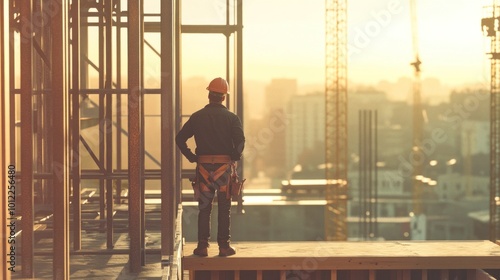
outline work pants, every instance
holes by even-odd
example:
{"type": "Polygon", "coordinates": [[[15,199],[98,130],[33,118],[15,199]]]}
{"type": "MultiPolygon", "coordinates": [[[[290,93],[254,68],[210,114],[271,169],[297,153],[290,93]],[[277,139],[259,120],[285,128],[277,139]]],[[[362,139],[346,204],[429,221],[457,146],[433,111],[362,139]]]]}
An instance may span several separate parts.
{"type": "MultiPolygon", "coordinates": [[[[216,190],[210,187],[210,191],[201,191],[198,203],[199,212],[198,219],[198,247],[208,247],[208,242],[210,238],[210,223],[213,201],[216,190]]],[[[217,240],[219,247],[228,248],[230,241],[230,218],[231,198],[226,198],[226,193],[217,191],[218,205],[218,223],[217,240]]]]}

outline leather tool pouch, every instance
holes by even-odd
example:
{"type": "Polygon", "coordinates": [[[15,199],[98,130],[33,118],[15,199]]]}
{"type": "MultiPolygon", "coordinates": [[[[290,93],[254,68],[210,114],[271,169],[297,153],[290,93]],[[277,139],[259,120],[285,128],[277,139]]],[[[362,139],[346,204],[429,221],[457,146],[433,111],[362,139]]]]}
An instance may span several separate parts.
{"type": "MultiPolygon", "coordinates": [[[[200,197],[200,186],[198,178],[198,175],[197,175],[193,178],[188,179],[191,181],[191,185],[193,189],[194,193],[194,201],[198,201],[198,200],[200,197]]],[[[198,172],[195,173],[198,174],[198,172]]]]}
{"type": "Polygon", "coordinates": [[[231,165],[232,171],[229,184],[230,190],[227,194],[227,196],[228,200],[232,196],[233,200],[237,200],[243,189],[244,181],[245,183],[246,179],[240,180],[240,179],[236,171],[236,164],[234,161],[231,165]]]}

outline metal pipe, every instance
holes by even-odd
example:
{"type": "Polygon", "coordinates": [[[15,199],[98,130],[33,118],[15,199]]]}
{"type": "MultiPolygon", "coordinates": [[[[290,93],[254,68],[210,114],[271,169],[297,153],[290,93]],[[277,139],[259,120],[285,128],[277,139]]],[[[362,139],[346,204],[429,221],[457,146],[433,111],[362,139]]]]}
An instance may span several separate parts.
{"type": "Polygon", "coordinates": [[[366,177],[367,183],[366,201],[367,209],[367,234],[366,236],[369,241],[372,231],[372,201],[371,203],[372,195],[372,140],[371,136],[372,122],[371,118],[372,112],[371,110],[366,110],[366,138],[367,136],[366,142],[367,160],[366,169],[367,179],[366,177]]]}
{"type": "MultiPolygon", "coordinates": [[[[175,76],[174,80],[175,86],[175,107],[174,124],[175,134],[181,129],[182,121],[181,113],[182,103],[181,93],[182,89],[181,52],[182,52],[181,45],[181,7],[180,0],[174,0],[174,33],[175,47],[174,45],[175,53],[175,68],[174,72],[175,76]]],[[[177,204],[182,203],[182,192],[181,188],[182,184],[182,156],[179,150],[174,146],[175,156],[175,184],[177,193],[176,198],[177,204]]]]}
{"type": "MultiPolygon", "coordinates": [[[[161,193],[162,201],[161,205],[162,209],[161,226],[162,238],[161,242],[162,252],[165,255],[172,255],[174,248],[174,233],[175,209],[174,201],[175,197],[174,162],[174,139],[172,131],[174,131],[174,114],[173,93],[175,89],[174,86],[174,79],[173,75],[162,75],[161,80],[162,95],[161,96],[161,162],[161,193]]],[[[161,22],[162,26],[161,30],[161,39],[162,43],[161,48],[161,73],[174,73],[174,62],[173,58],[174,50],[173,17],[173,0],[162,1],[161,10],[161,22]]]]}
{"type": "Polygon", "coordinates": [[[51,85],[52,91],[52,125],[53,131],[52,135],[53,141],[53,174],[54,217],[53,266],[53,275],[54,279],[69,279],[69,198],[69,186],[68,149],[69,145],[67,124],[69,108],[67,84],[67,60],[68,54],[67,43],[66,16],[67,9],[66,2],[62,1],[61,3],[53,3],[58,9],[54,12],[54,16],[51,21],[52,53],[52,81],[51,85]]]}
{"type": "Polygon", "coordinates": [[[141,61],[140,53],[141,45],[140,26],[142,22],[140,12],[139,2],[135,0],[128,0],[128,91],[128,126],[129,130],[128,147],[129,192],[129,212],[130,224],[129,228],[130,244],[130,251],[129,255],[130,271],[134,273],[141,271],[141,217],[142,210],[140,198],[141,196],[141,175],[142,171],[141,160],[140,138],[141,130],[140,124],[141,83],[141,75],[140,71],[141,61]]]}
{"type": "Polygon", "coordinates": [[[367,185],[366,178],[366,169],[367,171],[366,165],[367,161],[366,160],[366,110],[362,110],[362,121],[361,125],[362,133],[361,137],[362,145],[362,151],[360,152],[360,156],[361,168],[362,172],[360,176],[361,184],[361,205],[362,205],[360,214],[362,218],[362,236],[363,240],[366,240],[366,189],[367,185]]]}
{"type": "MultiPolygon", "coordinates": [[[[88,250],[72,251],[70,252],[70,256],[76,256],[97,255],[118,255],[129,254],[131,250],[125,249],[104,249],[102,250],[88,250]]],[[[35,251],[34,254],[36,256],[52,256],[52,251],[35,251]]],[[[158,255],[162,252],[161,251],[160,249],[149,249],[145,250],[146,254],[151,255],[158,255]]]]}
{"type": "MultiPolygon", "coordinates": [[[[112,96],[110,92],[112,89],[112,24],[112,0],[106,0],[104,3],[105,36],[105,44],[106,48],[105,59],[105,83],[106,95],[105,99],[106,103],[105,108],[105,120],[106,124],[105,133],[106,174],[112,173],[113,165],[113,147],[112,130],[113,126],[112,113],[112,96]]],[[[113,248],[113,181],[110,179],[106,179],[106,217],[107,221],[106,225],[107,239],[107,249],[113,248]]]]}
{"type": "Polygon", "coordinates": [[[376,109],[374,112],[374,163],[375,161],[374,174],[375,178],[374,179],[374,220],[375,224],[374,231],[374,237],[377,238],[378,236],[378,164],[377,166],[378,158],[378,112],[376,109]]]}
{"type": "MultiPolygon", "coordinates": [[[[142,172],[145,166],[145,135],[141,132],[145,131],[144,106],[144,91],[142,90],[140,94],[142,102],[140,104],[140,125],[141,129],[140,146],[140,153],[141,175],[140,193],[141,211],[141,233],[140,237],[141,243],[141,265],[145,267],[145,244],[146,246],[145,237],[146,218],[145,215],[145,194],[146,182],[142,172]]],[[[140,69],[139,74],[141,78],[140,86],[141,84],[141,89],[145,88],[144,81],[142,78],[144,75],[144,23],[144,0],[139,0],[139,11],[140,19],[139,30],[140,48],[138,54],[141,58],[139,63],[140,69]]]]}
{"type": "MultiPolygon", "coordinates": [[[[122,87],[121,72],[121,28],[119,27],[121,23],[121,1],[116,1],[116,17],[115,21],[116,27],[116,68],[117,73],[116,76],[116,90],[119,90],[116,94],[116,123],[117,131],[122,131],[122,123],[121,100],[122,96],[120,91],[122,87]]],[[[121,172],[122,166],[122,133],[117,133],[116,138],[116,170],[121,172]]],[[[116,182],[116,194],[115,203],[121,203],[120,198],[122,189],[120,178],[116,182]]]]}
{"type": "MultiPolygon", "coordinates": [[[[13,143],[16,143],[16,131],[15,127],[16,113],[15,87],[15,75],[9,75],[9,85],[12,85],[8,93],[10,95],[9,106],[11,109],[9,113],[10,123],[9,122],[10,144],[11,142],[9,154],[12,163],[17,163],[16,152],[16,145],[13,143]]],[[[12,12],[13,8],[13,4],[14,0],[9,0],[9,11],[8,15],[9,23],[9,38],[8,36],[9,45],[13,44],[14,40],[15,29],[10,27],[14,24],[14,13],[12,12]]],[[[9,58],[15,57],[15,48],[9,48],[8,52],[9,54],[9,58]]],[[[9,73],[15,73],[15,63],[9,63],[9,73]]]]}
{"type": "MultiPolygon", "coordinates": [[[[17,223],[10,218],[15,218],[16,214],[9,209],[8,203],[12,201],[12,194],[15,201],[15,183],[10,183],[12,177],[15,181],[15,174],[8,171],[15,172],[15,166],[10,164],[9,148],[11,144],[9,135],[10,113],[14,108],[10,107],[9,78],[9,72],[7,66],[0,69],[0,158],[0,170],[4,170],[0,176],[1,181],[6,183],[6,189],[0,193],[0,207],[5,211],[1,211],[0,218],[1,235],[5,238],[2,238],[1,251],[5,253],[0,256],[0,261],[6,266],[0,273],[0,277],[7,280],[11,279],[11,271],[8,267],[13,267],[10,263],[10,245],[7,240],[10,240],[10,226],[11,222],[17,223]]],[[[9,51],[9,46],[6,42],[9,37],[5,35],[8,34],[8,18],[0,18],[0,65],[10,65],[9,57],[6,55],[9,51]]],[[[4,15],[6,10],[9,11],[7,7],[8,3],[2,2],[0,5],[0,15],[4,15]]]]}
{"type": "MultiPolygon", "coordinates": [[[[113,179],[111,180],[128,179],[128,169],[123,169],[120,171],[115,171],[108,175],[101,173],[100,170],[90,169],[85,169],[81,171],[80,179],[113,179]]],[[[149,169],[144,171],[146,172],[143,175],[146,180],[157,180],[161,179],[161,169],[149,169]]],[[[53,174],[48,172],[41,173],[37,172],[32,174],[35,179],[52,179],[53,174]]],[[[188,179],[192,177],[194,173],[192,170],[183,170],[182,179],[188,179]]],[[[22,176],[22,172],[16,172],[17,176],[22,176]]]]}
{"type": "Polygon", "coordinates": [[[79,99],[80,95],[79,91],[80,87],[80,22],[80,0],[73,0],[72,5],[72,94],[72,120],[71,124],[72,134],[72,176],[73,198],[73,248],[77,251],[81,249],[81,184],[80,143],[80,108],[79,99]]]}
{"type": "Polygon", "coordinates": [[[87,24],[89,19],[85,16],[85,12],[89,9],[85,2],[81,2],[80,13],[80,42],[81,40],[80,49],[81,66],[80,69],[80,94],[84,94],[88,90],[89,80],[88,68],[89,64],[88,60],[84,59],[84,58],[88,57],[88,28],[87,24]]]}
{"type": "Polygon", "coordinates": [[[22,276],[26,278],[34,278],[33,257],[33,248],[34,246],[33,235],[33,146],[32,97],[33,99],[32,86],[32,0],[27,0],[19,2],[20,8],[20,23],[22,27],[20,31],[21,40],[21,60],[20,64],[21,70],[21,103],[20,107],[21,113],[21,144],[23,148],[21,152],[21,169],[23,173],[21,186],[22,210],[21,214],[23,218],[22,225],[22,229],[25,234],[22,235],[22,276]]]}
{"type": "MultiPolygon", "coordinates": [[[[50,30],[46,30],[48,26],[33,26],[32,53],[32,65],[33,101],[33,123],[34,143],[33,147],[34,161],[34,170],[43,172],[48,171],[44,156],[49,157],[49,153],[43,154],[43,148],[50,149],[43,145],[48,142],[48,132],[44,129],[43,118],[51,119],[48,115],[51,110],[46,110],[44,102],[49,100],[49,94],[41,94],[45,92],[43,84],[50,84],[50,76],[45,74],[50,71],[44,71],[44,66],[40,60],[49,61],[47,57],[41,48],[40,43],[50,50],[50,42],[47,42],[50,37],[50,30]]],[[[45,192],[44,186],[46,181],[38,180],[35,179],[33,184],[34,192],[38,192],[38,202],[44,204],[48,203],[48,196],[45,192]]],[[[38,1],[33,1],[32,14],[34,15],[42,13],[42,4],[38,1]]]]}
{"type": "MultiPolygon", "coordinates": [[[[99,73],[98,77],[99,85],[99,99],[98,103],[99,119],[98,127],[99,137],[99,150],[98,155],[100,163],[104,163],[104,168],[106,165],[105,159],[106,139],[105,131],[106,133],[105,98],[105,91],[107,91],[105,87],[105,55],[107,54],[105,48],[105,33],[104,35],[105,27],[104,18],[105,16],[103,12],[105,3],[101,0],[97,6],[97,7],[100,12],[98,18],[98,44],[99,48],[98,57],[99,73]]],[[[106,219],[106,207],[105,180],[99,180],[100,202],[100,219],[106,219]]],[[[104,230],[104,224],[102,224],[102,230],[104,230]]],[[[102,171],[106,174],[106,169],[102,171]]]]}
{"type": "MultiPolygon", "coordinates": [[[[236,14],[237,20],[236,24],[237,28],[236,43],[236,75],[236,112],[244,126],[244,114],[243,95],[244,97],[243,88],[243,1],[236,1],[236,14]]],[[[243,213],[243,191],[239,194],[238,200],[237,213],[243,213]]],[[[241,178],[245,178],[243,176],[244,161],[242,159],[238,165],[238,172],[241,178]]]]}
{"type": "MultiPolygon", "coordinates": [[[[230,82],[231,75],[230,74],[230,37],[231,33],[224,33],[226,42],[226,77],[225,77],[229,84],[230,82]]],[[[226,26],[230,25],[229,18],[229,0],[226,0],[226,26]]],[[[225,100],[227,109],[228,108],[229,110],[231,105],[230,103],[230,99],[231,99],[230,95],[227,95],[225,100]]]]}
{"type": "Polygon", "coordinates": [[[362,141],[363,137],[362,124],[362,110],[358,110],[358,129],[359,137],[358,135],[359,140],[358,141],[359,156],[358,169],[358,200],[359,206],[358,227],[359,237],[361,240],[362,234],[362,205],[363,201],[362,194],[362,164],[363,166],[362,159],[362,146],[363,148],[362,141]]]}

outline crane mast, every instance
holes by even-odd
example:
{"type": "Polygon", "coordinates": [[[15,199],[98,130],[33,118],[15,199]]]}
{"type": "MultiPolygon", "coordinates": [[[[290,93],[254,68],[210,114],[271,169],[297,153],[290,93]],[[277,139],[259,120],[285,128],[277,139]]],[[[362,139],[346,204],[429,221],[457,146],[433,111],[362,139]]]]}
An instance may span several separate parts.
{"type": "Polygon", "coordinates": [[[490,226],[489,233],[491,241],[496,242],[500,239],[500,36],[498,22],[500,19],[500,4],[495,0],[492,6],[485,7],[486,15],[481,21],[482,29],[485,34],[490,40],[490,50],[489,54],[491,63],[490,96],[490,204],[489,210],[490,218],[490,226]]]}
{"type": "MultiPolygon", "coordinates": [[[[420,61],[418,34],[417,2],[417,0],[410,0],[411,23],[413,50],[414,59],[411,63],[413,70],[413,86],[412,90],[413,96],[413,137],[412,150],[413,154],[419,156],[421,155],[420,146],[422,142],[423,126],[423,115],[421,91],[421,80],[420,78],[422,61],[420,61]]],[[[416,217],[423,213],[421,201],[422,197],[422,182],[417,179],[423,174],[423,163],[414,159],[412,180],[413,184],[413,213],[416,217]]]]}
{"type": "Polygon", "coordinates": [[[414,60],[409,64],[412,66],[414,73],[412,89],[413,104],[413,123],[412,150],[410,154],[414,157],[413,171],[411,180],[412,184],[413,206],[413,210],[411,223],[412,232],[411,239],[426,239],[425,216],[422,205],[422,190],[423,184],[419,179],[423,174],[423,162],[416,160],[422,157],[421,145],[423,136],[423,112],[421,96],[421,63],[419,52],[419,42],[417,8],[417,0],[410,0],[410,12],[412,40],[414,60]]]}
{"type": "Polygon", "coordinates": [[[326,46],[325,53],[326,57],[325,108],[325,173],[326,178],[325,197],[326,202],[325,213],[325,240],[347,240],[347,57],[347,0],[326,0],[325,4],[326,10],[325,16],[326,28],[326,46]]]}

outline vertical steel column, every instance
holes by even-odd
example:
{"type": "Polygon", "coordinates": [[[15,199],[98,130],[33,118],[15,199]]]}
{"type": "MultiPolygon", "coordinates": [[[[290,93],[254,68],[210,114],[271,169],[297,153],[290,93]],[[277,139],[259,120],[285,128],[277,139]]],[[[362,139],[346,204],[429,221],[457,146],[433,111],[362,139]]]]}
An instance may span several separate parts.
{"type": "MultiPolygon", "coordinates": [[[[238,1],[236,7],[237,20],[236,45],[236,64],[235,68],[236,74],[235,73],[236,87],[236,112],[244,126],[244,122],[243,87],[243,1],[238,1]]],[[[237,213],[243,213],[243,192],[238,196],[237,213]]],[[[243,160],[239,162],[238,167],[239,173],[243,172],[244,162],[243,160]]],[[[243,178],[242,174],[239,175],[243,178]]]]}
{"type": "MultiPolygon", "coordinates": [[[[121,1],[117,1],[116,6],[116,48],[116,72],[117,70],[116,79],[117,79],[116,83],[118,91],[116,95],[116,132],[116,169],[119,173],[122,169],[122,132],[121,134],[122,125],[121,98],[122,98],[120,90],[122,88],[121,75],[121,26],[121,1]]],[[[122,182],[121,178],[116,181],[116,192],[115,203],[121,203],[122,182]]]]}
{"type": "Polygon", "coordinates": [[[140,110],[142,101],[141,98],[141,82],[142,78],[140,70],[141,62],[142,58],[140,56],[142,46],[140,30],[140,25],[142,25],[142,18],[140,12],[139,0],[128,0],[128,127],[129,131],[128,148],[129,191],[129,227],[130,245],[129,262],[131,272],[139,272],[141,269],[142,248],[141,243],[141,235],[142,227],[141,214],[143,210],[141,206],[141,188],[143,167],[141,164],[141,141],[140,110]]]}
{"type": "Polygon", "coordinates": [[[359,115],[359,188],[359,221],[359,237],[365,240],[371,240],[377,236],[377,216],[376,212],[377,190],[377,169],[376,165],[377,159],[377,139],[377,111],[365,110],[360,110],[359,115]]]}
{"type": "MultiPolygon", "coordinates": [[[[226,41],[226,76],[225,78],[228,83],[231,84],[230,79],[231,78],[230,73],[230,39],[231,33],[229,32],[224,33],[224,34],[226,41]]],[[[229,26],[230,24],[230,10],[229,12],[230,4],[230,0],[226,0],[226,25],[229,26]]],[[[227,108],[229,109],[231,105],[230,100],[230,95],[226,95],[225,103],[227,108]]]]}
{"type": "Polygon", "coordinates": [[[106,0],[104,3],[104,15],[103,17],[105,21],[105,44],[106,48],[105,59],[105,94],[106,98],[105,113],[105,131],[106,173],[107,177],[106,182],[106,209],[107,213],[106,216],[107,248],[109,249],[113,248],[113,188],[111,176],[113,172],[113,167],[112,130],[113,126],[112,119],[112,0],[106,0]]]}
{"type": "Polygon", "coordinates": [[[173,255],[175,231],[175,215],[176,211],[175,202],[175,190],[174,157],[175,159],[174,148],[174,98],[174,56],[174,30],[173,26],[174,8],[174,0],[166,0],[161,3],[161,83],[161,168],[161,218],[162,222],[161,229],[161,248],[163,255],[173,255]]]}
{"type": "MultiPolygon", "coordinates": [[[[237,4],[236,9],[236,14],[237,20],[236,24],[237,28],[236,35],[236,64],[235,68],[236,74],[235,73],[236,83],[236,110],[238,115],[243,123],[244,119],[243,92],[243,1],[236,0],[237,4]]],[[[239,166],[242,167],[242,161],[239,166]]]]}
{"type": "MultiPolygon", "coordinates": [[[[182,90],[181,61],[181,7],[180,0],[174,0],[174,32],[175,66],[174,74],[175,92],[174,99],[175,97],[175,113],[174,117],[175,125],[174,123],[175,135],[181,128],[182,122],[181,111],[182,105],[181,92],[182,90]]],[[[176,177],[175,182],[175,186],[177,201],[178,203],[182,203],[181,174],[182,176],[182,155],[178,149],[174,147],[175,155],[175,173],[176,177]]]]}
{"type": "Polygon", "coordinates": [[[80,152],[79,148],[80,144],[80,92],[80,40],[80,0],[73,0],[71,9],[72,15],[72,121],[71,126],[72,138],[72,176],[73,198],[73,247],[76,251],[81,249],[81,181],[80,179],[81,175],[80,152]]]}
{"type": "Polygon", "coordinates": [[[34,278],[33,263],[33,251],[34,247],[33,234],[33,166],[33,138],[32,101],[33,97],[32,70],[32,0],[20,1],[21,31],[20,29],[21,43],[21,103],[20,107],[21,113],[21,145],[23,148],[21,151],[21,165],[22,179],[21,183],[22,211],[22,276],[26,278],[34,278]]]}
{"type": "MultiPolygon", "coordinates": [[[[15,88],[15,75],[13,75],[15,72],[15,63],[9,63],[9,68],[8,73],[13,73],[9,77],[9,84],[13,88],[9,88],[10,102],[9,106],[11,109],[9,113],[10,121],[9,125],[10,141],[10,155],[13,161],[13,163],[17,161],[16,154],[16,132],[15,125],[16,115],[15,93],[13,89],[15,88]]],[[[8,25],[9,34],[8,41],[10,46],[14,41],[14,37],[15,29],[11,27],[14,25],[14,0],[9,0],[9,8],[8,17],[9,27],[8,25]]],[[[15,57],[15,53],[14,48],[9,48],[8,53],[8,57],[11,58],[15,57]]],[[[16,8],[19,9],[19,7],[16,8]]]]}
{"type": "MultiPolygon", "coordinates": [[[[100,1],[96,3],[98,14],[98,42],[99,48],[98,53],[99,73],[98,71],[99,83],[99,99],[98,103],[99,113],[99,122],[98,126],[99,136],[99,150],[98,154],[99,161],[102,165],[103,176],[107,174],[106,165],[106,134],[105,136],[106,130],[105,101],[106,91],[104,90],[105,86],[105,56],[107,53],[105,49],[106,48],[105,39],[105,14],[104,1],[100,1]]],[[[103,178],[99,180],[100,222],[100,229],[103,230],[106,224],[103,222],[106,218],[106,192],[105,185],[107,181],[104,176],[103,178]]]]}
{"type": "Polygon", "coordinates": [[[58,3],[57,2],[51,3],[57,7],[51,22],[52,50],[52,81],[51,86],[52,104],[53,172],[54,219],[53,274],[54,279],[69,279],[69,186],[68,149],[69,145],[68,130],[68,114],[69,110],[67,83],[67,59],[68,55],[67,50],[67,6],[65,1],[58,3]]]}
{"type": "MultiPolygon", "coordinates": [[[[46,86],[50,84],[50,54],[47,52],[51,49],[50,34],[50,28],[46,19],[40,19],[38,15],[43,14],[48,6],[40,1],[34,1],[32,9],[33,19],[34,23],[33,28],[33,61],[32,68],[33,78],[32,76],[34,94],[33,99],[33,116],[34,146],[34,173],[46,173],[50,172],[49,163],[51,159],[50,144],[52,140],[50,136],[48,121],[44,120],[50,120],[50,115],[51,111],[50,104],[50,95],[46,94],[49,87],[46,86]]],[[[51,203],[51,180],[35,179],[33,186],[33,192],[38,193],[35,199],[35,203],[47,204],[51,203]]]]}
{"type": "Polygon", "coordinates": [[[370,109],[368,112],[368,125],[367,129],[368,137],[367,141],[368,163],[367,168],[368,166],[368,212],[367,216],[368,220],[368,234],[367,236],[369,240],[373,237],[373,173],[374,169],[373,158],[373,131],[372,112],[370,109]]]}
{"type": "Polygon", "coordinates": [[[365,210],[365,175],[364,177],[365,171],[365,161],[364,152],[365,146],[363,142],[364,136],[364,110],[359,110],[358,118],[359,118],[359,151],[359,177],[358,188],[359,210],[358,225],[359,237],[360,239],[365,237],[365,217],[363,214],[365,210]]]}
{"type": "Polygon", "coordinates": [[[378,164],[377,166],[378,160],[378,112],[376,109],[374,112],[374,141],[373,139],[374,145],[374,164],[375,162],[374,169],[374,199],[373,203],[374,207],[373,216],[375,224],[374,227],[374,237],[377,238],[378,236],[378,164]]]}
{"type": "MultiPolygon", "coordinates": [[[[82,1],[80,4],[80,45],[80,57],[88,57],[88,27],[88,19],[87,15],[81,15],[89,11],[88,3],[86,1],[82,1]]],[[[88,89],[89,85],[89,75],[88,71],[89,63],[85,59],[81,60],[80,75],[80,88],[84,89],[88,89]]]]}
{"type": "MultiPolygon", "coordinates": [[[[423,109],[421,99],[421,62],[419,58],[418,43],[417,7],[417,1],[413,0],[410,0],[410,10],[412,34],[413,52],[414,50],[415,61],[410,64],[414,70],[414,75],[412,92],[413,98],[413,107],[412,118],[413,129],[411,153],[421,156],[423,152],[420,146],[423,138],[423,109]]],[[[423,184],[420,180],[416,180],[417,176],[422,176],[424,168],[422,163],[418,162],[412,165],[412,185],[413,209],[414,217],[417,218],[425,214],[425,210],[422,204],[422,193],[423,184]]]]}
{"type": "Polygon", "coordinates": [[[13,195],[15,200],[15,189],[11,189],[11,185],[10,180],[8,172],[11,161],[9,156],[10,150],[10,138],[9,133],[10,111],[15,109],[10,107],[9,70],[8,66],[10,62],[7,55],[9,46],[8,41],[8,22],[9,18],[5,16],[9,10],[7,6],[9,2],[5,1],[0,4],[0,93],[0,168],[1,172],[0,176],[0,180],[7,185],[5,190],[1,191],[0,196],[0,206],[2,210],[0,213],[0,224],[1,230],[0,237],[0,251],[5,253],[0,256],[0,262],[4,264],[4,268],[0,273],[0,278],[8,280],[12,278],[8,267],[11,267],[9,253],[11,252],[10,248],[11,244],[8,244],[8,239],[11,235],[9,226],[14,220],[8,219],[17,214],[15,212],[11,213],[6,209],[9,209],[8,204],[12,200],[9,196],[13,195]]]}
{"type": "MultiPolygon", "coordinates": [[[[140,163],[143,169],[145,166],[145,134],[143,133],[145,130],[144,102],[144,97],[145,89],[143,76],[144,70],[144,23],[144,0],[139,0],[139,13],[140,17],[139,32],[140,51],[138,53],[141,59],[139,65],[140,66],[139,71],[141,79],[140,86],[142,90],[140,94],[142,102],[140,104],[140,125],[141,129],[140,146],[140,163]]],[[[141,175],[141,187],[140,191],[141,211],[141,233],[140,237],[141,243],[141,265],[145,267],[145,260],[146,256],[145,251],[146,244],[145,239],[146,219],[145,210],[145,194],[146,184],[145,177],[141,175]]]]}
{"type": "Polygon", "coordinates": [[[358,110],[358,118],[359,122],[358,127],[358,133],[359,137],[358,144],[359,155],[358,170],[358,199],[359,207],[358,205],[359,210],[358,221],[358,236],[361,240],[362,232],[362,228],[363,226],[361,212],[362,214],[362,199],[363,201],[362,192],[362,183],[363,183],[361,174],[363,173],[363,161],[361,155],[364,146],[362,144],[362,121],[363,117],[362,110],[358,110]]]}

